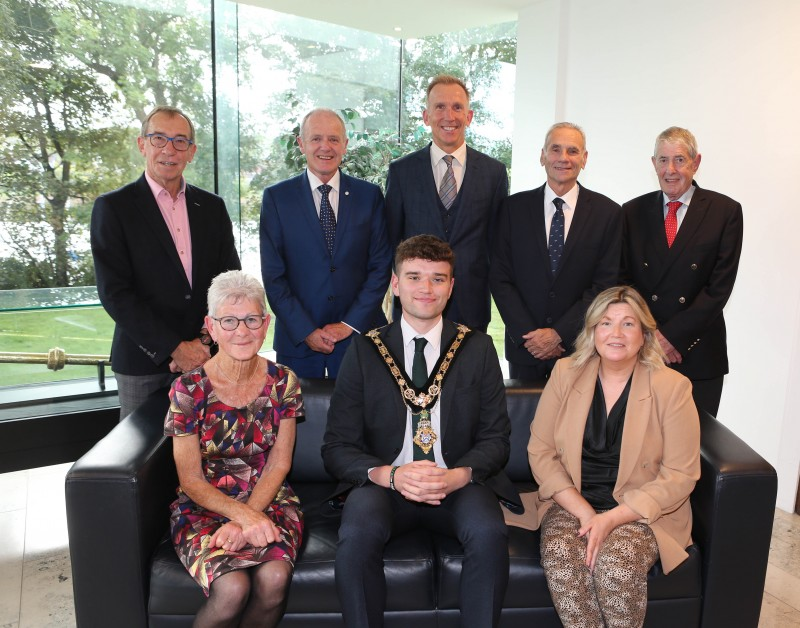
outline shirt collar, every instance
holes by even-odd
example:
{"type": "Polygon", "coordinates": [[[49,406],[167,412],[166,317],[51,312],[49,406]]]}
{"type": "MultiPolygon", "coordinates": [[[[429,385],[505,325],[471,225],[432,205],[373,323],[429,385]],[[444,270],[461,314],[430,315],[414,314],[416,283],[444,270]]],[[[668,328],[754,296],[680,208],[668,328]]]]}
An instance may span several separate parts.
{"type": "MultiPolygon", "coordinates": [[[[326,184],[330,186],[338,193],[340,189],[340,184],[341,172],[337,168],[337,170],[331,179],[326,184]]],[[[309,183],[312,190],[316,190],[323,183],[317,176],[307,169],[307,174],[309,183]]]]}
{"type": "MultiPolygon", "coordinates": [[[[687,190],[687,191],[676,200],[680,202],[684,205],[688,207],[690,203],[696,188],[694,182],[687,190]]],[[[663,206],[666,212],[667,203],[671,201],[667,196],[667,195],[662,192],[662,196],[663,206]]]]}
{"type": "Polygon", "coordinates": [[[443,328],[443,317],[440,316],[438,322],[426,334],[419,334],[407,321],[401,314],[401,319],[400,323],[403,336],[403,341],[404,347],[412,343],[415,338],[420,337],[424,337],[432,347],[437,355],[440,355],[441,339],[443,328]]]}
{"type": "Polygon", "coordinates": [[[430,153],[432,166],[436,167],[443,157],[448,154],[453,155],[457,163],[463,167],[465,166],[467,157],[467,145],[464,143],[454,151],[450,153],[445,152],[432,141],[430,149],[430,153]]]}
{"type": "Polygon", "coordinates": [[[562,198],[564,201],[568,209],[575,209],[577,203],[580,185],[576,182],[574,186],[565,194],[559,197],[552,189],[549,184],[549,183],[545,185],[545,196],[544,194],[545,207],[548,208],[551,206],[553,199],[558,198],[562,198]]]}
{"type": "MultiPolygon", "coordinates": [[[[145,171],[145,177],[148,184],[152,192],[156,198],[163,192],[170,193],[162,186],[145,171]]],[[[181,176],[181,182],[179,191],[177,196],[185,195],[186,185],[185,178],[181,176]]]]}

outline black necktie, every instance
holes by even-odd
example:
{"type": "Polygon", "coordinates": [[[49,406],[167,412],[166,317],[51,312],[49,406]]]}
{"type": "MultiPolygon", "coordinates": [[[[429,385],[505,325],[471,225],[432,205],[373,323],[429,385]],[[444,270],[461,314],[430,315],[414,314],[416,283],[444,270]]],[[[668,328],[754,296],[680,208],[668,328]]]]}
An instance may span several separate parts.
{"type": "Polygon", "coordinates": [[[336,218],[329,200],[329,193],[332,189],[331,185],[324,184],[316,188],[321,192],[320,213],[319,217],[327,247],[330,255],[332,255],[334,244],[336,224],[336,218]]]}
{"type": "Polygon", "coordinates": [[[427,341],[424,337],[419,337],[414,339],[415,345],[415,351],[412,366],[412,383],[417,388],[422,388],[428,380],[428,374],[427,363],[425,358],[424,351],[427,341]]]}
{"type": "Polygon", "coordinates": [[[560,259],[563,253],[565,224],[564,213],[562,207],[564,203],[563,199],[559,198],[553,200],[556,210],[551,220],[548,246],[549,252],[551,271],[554,276],[557,272],[560,259]]]}
{"type": "MultiPolygon", "coordinates": [[[[428,380],[428,376],[427,363],[423,352],[428,341],[423,337],[414,338],[415,346],[415,351],[412,366],[412,383],[417,388],[422,388],[428,380]]],[[[434,460],[433,449],[430,449],[427,455],[415,442],[413,448],[413,460],[434,460]]],[[[415,436],[419,424],[420,414],[412,414],[412,431],[415,436]]]]}

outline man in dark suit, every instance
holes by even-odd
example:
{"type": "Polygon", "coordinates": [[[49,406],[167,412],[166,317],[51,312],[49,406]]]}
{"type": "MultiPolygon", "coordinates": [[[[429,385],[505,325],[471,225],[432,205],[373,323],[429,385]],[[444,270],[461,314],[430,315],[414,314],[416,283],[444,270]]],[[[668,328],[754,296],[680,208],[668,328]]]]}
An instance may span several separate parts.
{"type": "Polygon", "coordinates": [[[208,357],[211,340],[202,325],[207,309],[206,294],[212,278],[225,271],[240,268],[230,220],[223,200],[218,196],[186,183],[182,172],[195,155],[194,128],[188,117],[177,108],[161,106],[151,111],[143,123],[137,146],[147,162],[145,172],[137,181],[99,197],[95,202],[91,220],[91,242],[98,292],[102,304],[116,324],[111,349],[112,368],[116,374],[122,419],[139,406],[151,392],[170,384],[176,373],[189,371],[203,364],[208,357]]]}
{"type": "Polygon", "coordinates": [[[336,583],[347,627],[382,627],[386,593],[383,560],[384,547],[391,537],[411,528],[424,528],[457,537],[464,549],[460,594],[461,626],[484,628],[497,625],[508,578],[507,530],[497,497],[518,506],[521,498],[503,471],[509,452],[510,426],[501,371],[491,338],[443,319],[442,314],[453,287],[453,253],[446,243],[430,235],[412,237],[397,247],[391,288],[403,306],[400,319],[353,342],[345,357],[331,401],[322,452],[326,468],[341,481],[334,496],[345,495],[335,568],[336,583]]]}
{"type": "Polygon", "coordinates": [[[557,358],[571,352],[588,306],[599,292],[615,284],[618,277],[622,224],[620,208],[615,202],[578,184],[577,179],[588,158],[584,132],[572,123],[556,123],[549,130],[539,159],[547,174],[547,181],[542,187],[512,195],[503,204],[492,251],[491,286],[495,302],[506,326],[505,352],[511,378],[540,379],[548,376],[557,358]]]}
{"type": "MultiPolygon", "coordinates": [[[[444,313],[446,318],[485,332],[492,314],[488,278],[491,234],[501,202],[508,194],[507,170],[504,164],[466,145],[465,134],[474,114],[469,108],[469,93],[463,81],[448,75],[439,75],[432,80],[427,89],[427,105],[423,112],[423,122],[431,128],[432,144],[391,163],[388,172],[386,194],[386,206],[390,241],[393,249],[404,239],[417,234],[432,234],[448,242],[455,253],[455,276],[457,280],[453,295],[444,313]]],[[[395,316],[399,316],[399,304],[395,300],[395,316]]]]}
{"type": "Polygon", "coordinates": [[[726,196],[700,188],[693,179],[702,159],[694,136],[686,129],[671,126],[658,136],[652,160],[662,190],[639,197],[624,204],[623,278],[631,282],[647,300],[658,325],[658,338],[671,366],[692,381],[694,398],[698,407],[716,416],[721,398],[724,376],[728,371],[726,332],[723,309],[731,294],[737,273],[743,239],[743,216],[741,204],[726,196]]]}
{"type": "Polygon", "coordinates": [[[274,343],[278,362],[290,367],[301,377],[336,377],[352,332],[362,333],[386,322],[381,306],[390,277],[391,253],[387,239],[382,192],[376,185],[342,174],[339,168],[348,143],[343,121],[333,110],[316,108],[303,118],[298,143],[307,161],[307,171],[265,189],[261,211],[260,236],[262,277],[269,302],[276,316],[274,343]]]}

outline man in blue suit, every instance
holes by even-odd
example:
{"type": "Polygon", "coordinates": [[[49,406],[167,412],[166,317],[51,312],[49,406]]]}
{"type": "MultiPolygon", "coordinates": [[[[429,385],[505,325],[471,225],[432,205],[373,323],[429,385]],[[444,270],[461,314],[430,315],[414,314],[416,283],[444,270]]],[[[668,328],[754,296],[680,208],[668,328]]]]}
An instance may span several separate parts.
{"type": "MultiPolygon", "coordinates": [[[[465,133],[473,117],[467,88],[463,81],[450,75],[437,75],[427,87],[427,103],[423,115],[424,123],[431,128],[432,144],[391,163],[387,177],[386,202],[389,236],[393,251],[402,240],[415,235],[430,234],[448,242],[455,254],[455,288],[444,314],[445,318],[485,332],[491,317],[491,300],[489,288],[489,253],[493,229],[502,202],[508,193],[507,169],[503,163],[465,145],[465,133]]],[[[399,304],[395,301],[395,318],[399,317],[399,304]]]]}
{"type": "Polygon", "coordinates": [[[381,306],[390,278],[391,253],[386,232],[383,195],[377,186],[342,173],[339,169],[348,142],[343,121],[333,110],[319,108],[308,113],[302,121],[298,143],[307,161],[307,170],[295,177],[269,187],[264,192],[261,211],[260,234],[262,276],[269,303],[276,316],[274,343],[278,362],[290,367],[301,377],[335,377],[352,333],[365,332],[387,322],[381,306]]]}

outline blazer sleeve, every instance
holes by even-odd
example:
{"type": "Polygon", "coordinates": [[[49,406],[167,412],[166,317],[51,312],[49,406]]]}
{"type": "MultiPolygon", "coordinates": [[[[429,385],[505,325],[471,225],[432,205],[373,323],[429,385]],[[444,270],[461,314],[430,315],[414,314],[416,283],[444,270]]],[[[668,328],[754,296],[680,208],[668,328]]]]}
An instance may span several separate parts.
{"type": "Polygon", "coordinates": [[[511,215],[517,200],[513,196],[503,199],[494,229],[489,276],[490,286],[493,297],[506,328],[506,333],[515,345],[523,343],[522,335],[535,329],[535,319],[529,311],[520,292],[519,284],[516,280],[511,254],[513,247],[513,237],[511,223],[511,215]]]}
{"type": "MultiPolygon", "coordinates": [[[[361,336],[354,336],[354,340],[347,349],[338,374],[334,391],[330,402],[321,452],[325,467],[337,480],[359,486],[364,485],[368,480],[367,472],[371,468],[386,464],[382,459],[369,453],[365,436],[366,410],[364,360],[363,351],[367,349],[361,336]]],[[[392,407],[387,401],[386,408],[390,412],[392,407]]]]}
{"type": "MultiPolygon", "coordinates": [[[[479,338],[474,338],[473,341],[483,340],[482,352],[476,356],[480,371],[478,378],[480,389],[480,398],[478,422],[471,446],[464,454],[458,457],[450,467],[472,467],[472,482],[483,483],[490,477],[501,471],[505,466],[510,453],[510,421],[508,415],[503,378],[494,344],[488,336],[481,334],[479,338]]],[[[462,417],[454,416],[448,419],[453,422],[459,421],[462,417]]],[[[458,429],[457,425],[448,424],[448,429],[458,429]]],[[[445,388],[442,394],[448,394],[445,379],[445,388]]],[[[465,354],[461,359],[470,359],[465,354]]]]}
{"type": "Polygon", "coordinates": [[[626,489],[623,496],[624,503],[641,515],[644,522],[651,524],[661,516],[677,510],[689,497],[700,475],[700,430],[698,413],[692,397],[690,381],[682,376],[669,378],[668,383],[653,386],[654,403],[652,409],[660,426],[663,440],[659,458],[637,461],[640,468],[645,464],[658,469],[656,476],[651,480],[634,489],[626,489]]]}
{"type": "Polygon", "coordinates": [[[562,345],[569,350],[572,346],[582,325],[586,311],[596,296],[605,289],[615,286],[618,282],[622,251],[622,213],[620,207],[614,203],[609,202],[609,206],[604,208],[603,213],[609,216],[604,225],[600,255],[595,265],[590,285],[584,290],[581,296],[559,319],[553,326],[562,339],[562,345]]]}
{"type": "MultiPolygon", "coordinates": [[[[112,197],[102,195],[95,200],[91,217],[90,236],[98,292],[101,303],[111,318],[143,351],[157,365],[164,363],[182,340],[181,335],[174,331],[175,326],[170,324],[158,315],[138,293],[133,265],[137,257],[129,248],[125,234],[125,228],[120,219],[123,213],[113,206],[112,197]]],[[[143,241],[142,246],[146,247],[147,243],[143,241]]],[[[158,277],[155,271],[154,279],[158,277]]]]}
{"type": "Polygon", "coordinates": [[[539,500],[550,500],[554,494],[569,488],[577,488],[568,470],[562,462],[565,452],[558,449],[555,434],[567,396],[571,389],[572,378],[569,372],[570,359],[560,359],[556,364],[541,396],[531,427],[531,434],[528,445],[528,454],[529,462],[534,478],[539,486],[539,500]]]}
{"type": "Polygon", "coordinates": [[[686,352],[696,340],[722,312],[732,292],[737,273],[742,248],[743,234],[743,213],[741,204],[731,199],[726,200],[730,204],[722,231],[719,248],[712,272],[706,284],[693,300],[690,306],[678,313],[659,328],[662,333],[681,352],[686,352]]]}
{"type": "Polygon", "coordinates": [[[362,286],[358,291],[356,297],[343,318],[343,322],[363,334],[375,325],[374,317],[375,311],[379,309],[387,291],[391,272],[391,262],[392,252],[390,248],[386,227],[384,198],[379,188],[375,188],[372,196],[370,210],[372,219],[370,226],[368,257],[366,263],[366,273],[362,286]]]}
{"type": "Polygon", "coordinates": [[[390,164],[388,169],[386,185],[385,206],[386,223],[388,240],[390,248],[390,252],[393,252],[403,237],[405,222],[405,214],[403,192],[403,186],[397,171],[395,164],[390,164]]]}
{"type": "MultiPolygon", "coordinates": [[[[271,307],[286,329],[293,345],[300,345],[317,327],[312,318],[296,296],[290,284],[286,264],[286,247],[293,245],[285,237],[291,232],[282,225],[274,191],[270,188],[266,188],[263,195],[260,218],[260,245],[261,267],[263,283],[271,307]]],[[[295,234],[297,238],[302,238],[303,234],[295,234]]]]}

